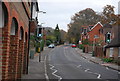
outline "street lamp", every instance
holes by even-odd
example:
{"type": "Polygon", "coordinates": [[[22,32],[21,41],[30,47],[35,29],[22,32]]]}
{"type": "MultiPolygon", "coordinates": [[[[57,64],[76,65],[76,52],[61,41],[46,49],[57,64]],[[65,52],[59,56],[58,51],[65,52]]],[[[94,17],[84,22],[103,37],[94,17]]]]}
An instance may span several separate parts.
{"type": "Polygon", "coordinates": [[[41,13],[46,14],[46,12],[42,11],[37,11],[37,19],[38,17],[38,13],[41,13]]]}
{"type": "MultiPolygon", "coordinates": [[[[42,30],[40,30],[41,32],[41,34],[36,33],[38,34],[36,35],[40,38],[42,38],[43,32],[43,31],[42,24],[46,24],[44,23],[42,23],[38,26],[40,27],[36,29],[42,28],[42,30]]],[[[42,11],[37,11],[37,19],[38,17],[38,13],[41,13],[46,14],[46,12],[42,11]]],[[[39,52],[39,63],[41,60],[41,55],[39,52]]],[[[41,44],[42,40],[38,42],[40,43],[41,44]]],[[[40,47],[42,46],[39,47],[40,52],[41,52],[41,51],[40,47]]]]}

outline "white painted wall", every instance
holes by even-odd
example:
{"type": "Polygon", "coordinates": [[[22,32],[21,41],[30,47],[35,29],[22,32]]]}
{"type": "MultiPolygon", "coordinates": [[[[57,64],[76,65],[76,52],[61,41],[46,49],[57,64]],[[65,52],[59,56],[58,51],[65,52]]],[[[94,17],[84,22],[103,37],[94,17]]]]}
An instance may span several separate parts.
{"type": "Polygon", "coordinates": [[[35,3],[33,6],[33,10],[32,17],[34,20],[37,16],[36,7],[35,3]]]}

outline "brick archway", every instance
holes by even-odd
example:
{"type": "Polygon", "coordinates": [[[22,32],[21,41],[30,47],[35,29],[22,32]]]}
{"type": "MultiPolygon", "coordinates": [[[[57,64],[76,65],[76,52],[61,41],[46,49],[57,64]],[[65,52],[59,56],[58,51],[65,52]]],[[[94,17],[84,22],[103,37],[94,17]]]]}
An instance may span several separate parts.
{"type": "Polygon", "coordinates": [[[0,16],[0,28],[3,28],[7,25],[8,21],[8,11],[4,3],[0,2],[0,14],[3,14],[1,15],[0,16]]]}
{"type": "Polygon", "coordinates": [[[18,58],[18,62],[17,66],[18,64],[17,71],[17,78],[21,78],[21,74],[23,73],[23,69],[24,57],[24,32],[23,27],[20,27],[19,40],[19,49],[18,58]]]}
{"type": "Polygon", "coordinates": [[[9,65],[8,72],[8,79],[14,79],[12,80],[16,79],[17,67],[16,68],[17,62],[18,57],[17,59],[18,53],[18,48],[19,42],[17,41],[18,39],[18,23],[16,19],[16,18],[13,17],[12,20],[11,28],[10,35],[10,46],[9,59],[9,63],[8,67],[9,65]]]}
{"type": "Polygon", "coordinates": [[[8,28],[7,30],[8,26],[8,17],[9,13],[8,15],[8,10],[6,6],[3,2],[0,1],[0,14],[3,14],[1,15],[0,16],[0,49],[3,49],[1,50],[0,51],[0,64],[3,64],[1,65],[0,66],[3,66],[1,67],[0,68],[0,72],[1,70],[0,75],[0,80],[3,79],[5,79],[7,75],[8,70],[7,72],[6,68],[8,68],[7,64],[8,56],[7,58],[8,53],[7,52],[8,50],[7,43],[9,39],[8,34],[8,28]]]}
{"type": "Polygon", "coordinates": [[[27,56],[28,52],[28,36],[27,32],[25,32],[25,36],[24,39],[25,37],[24,44],[24,56],[23,69],[23,74],[27,74],[27,64],[28,60],[27,62],[28,58],[27,60],[28,56],[27,58],[28,54],[27,56]]]}

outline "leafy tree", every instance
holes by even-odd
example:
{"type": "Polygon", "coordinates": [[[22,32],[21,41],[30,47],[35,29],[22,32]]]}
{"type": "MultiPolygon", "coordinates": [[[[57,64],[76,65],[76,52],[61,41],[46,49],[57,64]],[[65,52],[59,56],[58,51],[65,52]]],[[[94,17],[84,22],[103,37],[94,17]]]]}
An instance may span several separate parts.
{"type": "Polygon", "coordinates": [[[114,24],[116,23],[118,18],[116,14],[115,16],[114,9],[115,7],[111,5],[107,5],[105,6],[104,6],[103,10],[102,14],[103,12],[102,23],[103,24],[108,23],[113,25],[114,24]]]}
{"type": "Polygon", "coordinates": [[[46,39],[51,41],[51,43],[55,42],[56,41],[56,37],[53,35],[48,35],[47,34],[46,39]]]}
{"type": "Polygon", "coordinates": [[[81,39],[80,38],[82,30],[82,26],[94,25],[95,24],[99,21],[100,21],[101,17],[101,16],[96,13],[95,11],[90,8],[87,8],[87,9],[77,12],[79,13],[75,13],[75,14],[71,19],[71,21],[68,25],[69,30],[68,28],[68,35],[67,33],[69,41],[73,43],[79,43],[77,42],[81,39]]]}
{"type": "Polygon", "coordinates": [[[66,34],[67,34],[64,30],[60,30],[60,34],[61,38],[60,36],[61,40],[60,42],[63,44],[67,39],[66,38],[66,34]]]}
{"type": "Polygon", "coordinates": [[[61,39],[60,34],[60,32],[58,24],[57,23],[55,30],[54,31],[54,35],[56,38],[56,43],[59,44],[61,39]]]}

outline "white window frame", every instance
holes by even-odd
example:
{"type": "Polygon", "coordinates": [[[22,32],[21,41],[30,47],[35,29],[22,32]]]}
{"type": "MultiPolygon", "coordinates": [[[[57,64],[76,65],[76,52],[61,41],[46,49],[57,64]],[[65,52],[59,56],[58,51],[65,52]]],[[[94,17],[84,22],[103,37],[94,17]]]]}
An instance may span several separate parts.
{"type": "Polygon", "coordinates": [[[109,57],[113,57],[114,48],[110,48],[110,50],[109,57]]]}

